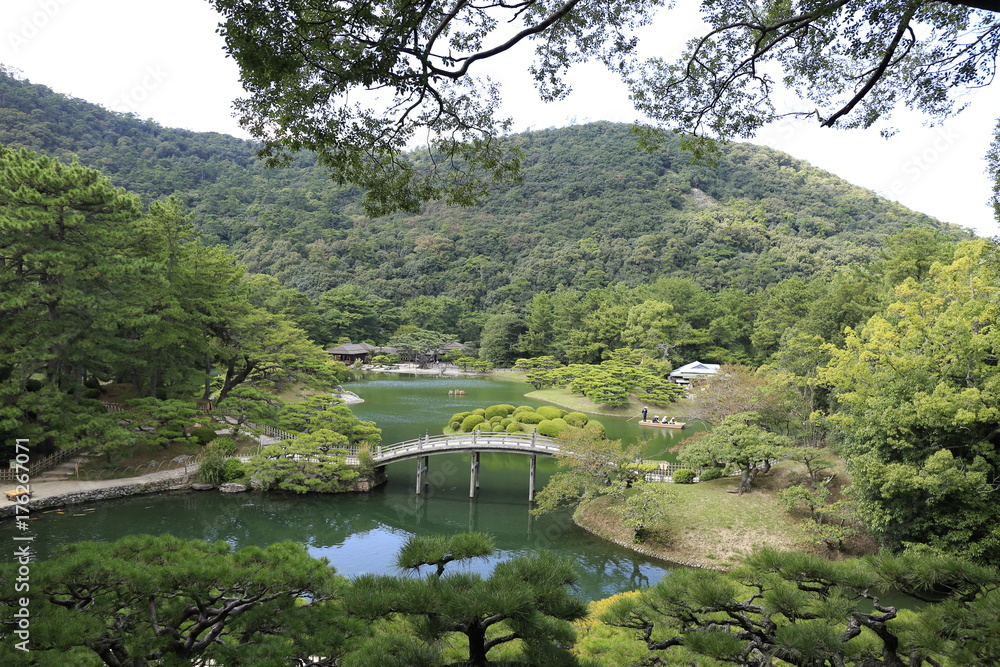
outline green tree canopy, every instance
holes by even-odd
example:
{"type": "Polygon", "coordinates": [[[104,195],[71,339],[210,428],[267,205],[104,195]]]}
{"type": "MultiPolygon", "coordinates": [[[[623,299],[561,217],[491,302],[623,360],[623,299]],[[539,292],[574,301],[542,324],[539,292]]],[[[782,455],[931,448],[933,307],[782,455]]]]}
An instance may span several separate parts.
{"type": "Polygon", "coordinates": [[[991,487],[1000,476],[1000,462],[997,455],[997,370],[996,309],[998,265],[994,245],[983,240],[960,243],[951,262],[934,264],[923,284],[910,278],[896,288],[894,301],[857,331],[848,330],[843,348],[836,350],[828,366],[821,370],[821,379],[833,386],[839,408],[829,419],[838,429],[861,513],[874,533],[887,545],[926,544],[938,549],[990,559],[1000,556],[1000,538],[995,519],[998,497],[991,487]]]}
{"type": "Polygon", "coordinates": [[[756,423],[757,415],[753,413],[739,413],[728,417],[710,431],[699,434],[686,443],[678,457],[679,462],[693,468],[725,467],[728,472],[740,472],[741,478],[738,490],[740,494],[752,490],[752,485],[758,474],[768,471],[773,463],[787,453],[792,441],[788,437],[767,431],[756,423]]]}
{"type": "Polygon", "coordinates": [[[288,151],[313,150],[339,181],[355,183],[369,190],[366,206],[372,214],[399,208],[416,211],[420,202],[436,198],[466,205],[483,195],[489,181],[517,177],[519,162],[514,145],[496,140],[510,125],[497,115],[501,91],[482,71],[486,61],[501,57],[522,42],[534,43],[535,58],[529,68],[542,100],[560,99],[570,91],[562,77],[574,63],[596,59],[626,81],[638,109],[657,125],[697,135],[749,137],[766,124],[788,114],[815,117],[824,126],[871,127],[901,103],[939,118],[950,113],[961,90],[990,82],[999,46],[996,7],[984,2],[945,3],[916,0],[894,3],[824,0],[820,2],[703,2],[701,8],[710,31],[691,42],[675,62],[656,56],[640,62],[634,28],[648,23],[665,4],[657,0],[616,0],[598,3],[533,0],[526,3],[428,4],[417,10],[382,1],[358,12],[357,7],[292,0],[264,4],[254,0],[214,0],[225,19],[222,30],[228,52],[238,63],[248,96],[237,103],[243,125],[265,145],[262,154],[275,164],[288,160],[288,151]],[[775,102],[778,78],[805,102],[802,106],[781,110],[775,102]],[[403,159],[402,152],[418,131],[427,132],[426,148],[414,159],[403,159]]]}
{"type": "Polygon", "coordinates": [[[804,554],[762,550],[750,556],[742,567],[729,573],[695,569],[678,570],[638,597],[620,597],[601,617],[608,624],[635,630],[650,651],[664,651],[668,661],[674,647],[683,646],[715,664],[731,664],[756,667],[772,664],[774,659],[802,667],[829,665],[895,665],[988,664],[997,660],[999,645],[994,634],[978,634],[997,604],[998,571],[952,557],[878,555],[864,560],[832,562],[804,554]],[[929,603],[911,612],[884,601],[879,590],[897,590],[929,603]]]}
{"type": "MultiPolygon", "coordinates": [[[[280,542],[264,548],[248,547],[235,551],[230,544],[145,535],[124,538],[114,543],[81,542],[71,545],[56,559],[32,564],[30,653],[13,650],[10,636],[5,637],[5,665],[72,664],[81,647],[108,666],[214,662],[218,664],[258,663],[264,655],[287,661],[316,646],[308,642],[297,646],[297,639],[308,633],[305,616],[335,596],[346,583],[325,561],[311,558],[302,545],[280,542]]],[[[12,585],[4,591],[3,627],[13,626],[12,585]]],[[[342,632],[332,631],[323,650],[335,655],[341,653],[342,632]]],[[[333,615],[326,621],[336,628],[333,615]]]]}
{"type": "Polygon", "coordinates": [[[465,635],[468,648],[468,665],[489,665],[488,653],[495,647],[520,639],[532,661],[547,664],[565,664],[571,659],[567,649],[575,636],[569,622],[584,617],[585,605],[569,592],[577,578],[571,561],[546,552],[518,557],[499,563],[488,577],[467,573],[446,573],[443,568],[450,562],[486,556],[494,550],[489,536],[474,533],[443,538],[413,536],[400,552],[398,564],[409,569],[431,564],[436,570],[423,579],[408,579],[379,575],[364,575],[355,579],[350,593],[344,602],[355,615],[373,620],[395,614],[410,620],[419,636],[437,641],[454,632],[465,635]]]}

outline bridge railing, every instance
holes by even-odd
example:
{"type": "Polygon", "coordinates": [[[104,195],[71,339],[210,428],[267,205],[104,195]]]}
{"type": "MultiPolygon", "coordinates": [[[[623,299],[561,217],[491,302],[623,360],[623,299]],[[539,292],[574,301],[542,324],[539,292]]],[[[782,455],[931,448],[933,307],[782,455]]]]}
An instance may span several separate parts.
{"type": "Polygon", "coordinates": [[[471,448],[502,449],[535,452],[552,455],[560,452],[560,447],[555,441],[545,436],[523,433],[495,433],[471,432],[473,433],[435,436],[426,436],[376,448],[372,453],[376,463],[404,457],[409,454],[424,452],[459,450],[471,448]]]}
{"type": "MultiPolygon", "coordinates": [[[[524,453],[536,453],[551,456],[564,452],[556,440],[536,433],[499,433],[474,431],[470,433],[431,436],[427,435],[383,446],[379,445],[370,450],[373,460],[377,465],[424,454],[441,453],[450,451],[475,449],[516,451],[524,453]]],[[[647,481],[672,482],[674,474],[677,470],[688,467],[681,464],[654,460],[643,460],[639,463],[656,466],[654,470],[648,471],[643,475],[647,481]]],[[[346,461],[349,465],[359,465],[359,448],[355,446],[345,448],[347,452],[346,461]]]]}

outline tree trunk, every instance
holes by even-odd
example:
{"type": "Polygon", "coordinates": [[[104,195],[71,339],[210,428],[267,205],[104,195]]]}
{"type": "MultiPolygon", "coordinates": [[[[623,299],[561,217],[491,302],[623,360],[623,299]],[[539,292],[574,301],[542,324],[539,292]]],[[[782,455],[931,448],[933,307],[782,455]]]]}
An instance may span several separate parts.
{"type": "Polygon", "coordinates": [[[205,354],[205,373],[204,388],[202,400],[207,401],[211,398],[211,372],[212,366],[210,354],[205,354]]]}
{"type": "Polygon", "coordinates": [[[477,667],[488,664],[485,642],[486,628],[480,624],[475,622],[470,624],[465,633],[468,637],[469,655],[469,664],[477,667]]]}

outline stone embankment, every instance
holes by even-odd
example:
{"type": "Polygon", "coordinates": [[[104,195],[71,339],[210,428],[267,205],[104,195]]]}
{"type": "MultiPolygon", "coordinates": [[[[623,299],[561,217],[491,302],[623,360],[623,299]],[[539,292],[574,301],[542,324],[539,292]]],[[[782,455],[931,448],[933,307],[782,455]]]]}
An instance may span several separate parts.
{"type": "MultiPolygon", "coordinates": [[[[55,481],[45,481],[29,484],[32,492],[31,500],[26,504],[30,512],[55,507],[175,490],[191,489],[197,473],[197,465],[190,465],[185,469],[158,472],[136,477],[104,480],[76,481],[71,480],[55,481]]],[[[368,492],[387,481],[384,470],[379,468],[372,479],[360,478],[354,482],[348,492],[368,492]]],[[[17,502],[8,500],[0,494],[0,519],[15,516],[17,502]]],[[[220,489],[224,492],[234,492],[236,488],[220,489]]],[[[241,485],[222,485],[231,487],[241,485]]],[[[15,485],[8,488],[15,489],[15,485]]]]}
{"type": "MultiPolygon", "coordinates": [[[[186,469],[182,469],[158,472],[131,478],[103,480],[76,481],[72,480],[56,481],[45,481],[29,484],[32,494],[31,499],[27,504],[29,511],[116,498],[187,488],[196,473],[196,466],[190,466],[186,469]]],[[[0,496],[0,518],[15,516],[17,503],[0,496]]]]}

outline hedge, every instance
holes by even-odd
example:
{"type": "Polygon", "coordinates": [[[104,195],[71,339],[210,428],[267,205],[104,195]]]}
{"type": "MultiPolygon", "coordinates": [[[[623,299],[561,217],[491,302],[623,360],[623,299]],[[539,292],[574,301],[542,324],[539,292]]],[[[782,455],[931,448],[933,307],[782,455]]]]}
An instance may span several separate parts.
{"type": "Polygon", "coordinates": [[[679,484],[690,484],[694,482],[696,475],[694,471],[690,469],[683,468],[675,471],[672,475],[673,482],[679,484]]]}

